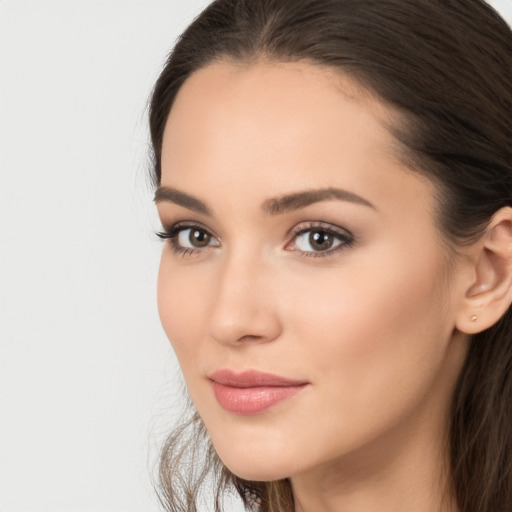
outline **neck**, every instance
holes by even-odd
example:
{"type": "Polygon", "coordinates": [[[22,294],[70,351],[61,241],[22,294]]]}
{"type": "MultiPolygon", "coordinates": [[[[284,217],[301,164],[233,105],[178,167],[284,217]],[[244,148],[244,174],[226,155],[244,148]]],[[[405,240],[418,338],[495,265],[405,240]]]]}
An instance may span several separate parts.
{"type": "Polygon", "coordinates": [[[422,446],[410,439],[391,439],[387,438],[387,455],[376,452],[363,454],[359,451],[341,461],[334,461],[330,466],[299,475],[292,479],[292,485],[297,512],[458,512],[451,492],[446,462],[440,465],[440,453],[429,442],[422,446]],[[394,454],[389,458],[389,451],[394,454]]]}
{"type": "Polygon", "coordinates": [[[450,483],[447,435],[447,424],[449,401],[442,403],[433,399],[422,411],[415,411],[397,426],[389,429],[379,438],[353,452],[322,466],[294,476],[291,480],[297,512],[458,512],[450,483]]]}

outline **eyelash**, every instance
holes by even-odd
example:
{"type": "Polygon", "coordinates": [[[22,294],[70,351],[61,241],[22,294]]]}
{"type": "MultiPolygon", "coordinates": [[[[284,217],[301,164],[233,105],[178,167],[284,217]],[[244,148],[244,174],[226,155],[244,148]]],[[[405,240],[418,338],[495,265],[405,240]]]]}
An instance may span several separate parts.
{"type": "MultiPolygon", "coordinates": [[[[296,250],[303,257],[310,258],[329,257],[351,247],[355,241],[354,236],[347,230],[341,228],[337,229],[331,225],[327,225],[321,222],[311,222],[300,224],[292,229],[287,236],[293,235],[291,240],[297,240],[301,235],[315,230],[330,235],[341,242],[333,248],[325,251],[308,251],[296,250]]],[[[164,241],[168,241],[173,252],[182,257],[196,256],[204,250],[202,249],[195,249],[181,246],[178,242],[178,237],[181,232],[190,229],[196,229],[207,234],[212,237],[216,238],[211,232],[200,224],[194,223],[177,223],[169,228],[165,228],[161,231],[155,233],[157,237],[164,241]]],[[[206,248],[211,246],[204,246],[206,248]]]]}
{"type": "Polygon", "coordinates": [[[310,232],[321,232],[331,236],[341,242],[338,245],[325,251],[307,251],[297,250],[302,257],[311,258],[316,258],[329,257],[341,252],[349,248],[354,244],[355,240],[354,236],[347,229],[336,228],[331,225],[327,225],[321,222],[311,222],[304,224],[300,224],[292,229],[288,235],[293,235],[292,239],[296,241],[303,234],[310,232]]]}
{"type": "Polygon", "coordinates": [[[177,223],[169,228],[165,228],[161,231],[155,233],[157,237],[164,241],[168,241],[173,252],[177,255],[184,257],[197,255],[202,249],[185,248],[178,244],[177,239],[181,232],[187,229],[197,229],[203,232],[210,234],[210,232],[200,224],[177,223]]]}

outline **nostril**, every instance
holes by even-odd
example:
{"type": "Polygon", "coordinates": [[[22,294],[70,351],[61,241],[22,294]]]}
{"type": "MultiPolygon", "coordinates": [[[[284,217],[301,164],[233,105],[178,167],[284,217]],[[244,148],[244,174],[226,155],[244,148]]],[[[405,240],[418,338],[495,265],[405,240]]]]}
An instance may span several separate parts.
{"type": "Polygon", "coordinates": [[[237,341],[241,342],[248,341],[246,342],[255,341],[260,341],[262,340],[262,336],[252,335],[246,335],[242,337],[237,341]]]}

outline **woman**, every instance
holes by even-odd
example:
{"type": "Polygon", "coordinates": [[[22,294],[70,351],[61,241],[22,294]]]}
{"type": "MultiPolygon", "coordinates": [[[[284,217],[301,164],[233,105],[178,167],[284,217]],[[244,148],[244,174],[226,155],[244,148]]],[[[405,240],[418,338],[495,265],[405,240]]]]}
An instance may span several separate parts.
{"type": "Polygon", "coordinates": [[[512,37],[507,24],[482,0],[217,0],[204,10],[180,38],[155,86],[150,110],[157,206],[165,238],[158,283],[159,311],[164,328],[177,354],[195,411],[189,422],[169,437],[161,459],[162,499],[170,510],[196,510],[199,486],[211,468],[217,476],[216,508],[223,493],[234,486],[249,510],[272,511],[413,512],[503,512],[512,510],[512,339],[510,307],[512,296],[512,37]]]}

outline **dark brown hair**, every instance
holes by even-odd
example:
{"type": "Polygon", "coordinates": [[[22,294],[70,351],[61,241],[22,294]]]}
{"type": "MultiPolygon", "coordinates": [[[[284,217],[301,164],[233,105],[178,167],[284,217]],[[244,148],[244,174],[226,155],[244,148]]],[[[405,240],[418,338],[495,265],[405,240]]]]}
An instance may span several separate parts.
{"type": "MultiPolygon", "coordinates": [[[[402,121],[391,128],[410,167],[430,178],[438,187],[438,219],[441,231],[452,247],[476,240],[498,208],[512,205],[512,35],[509,26],[482,0],[217,0],[210,4],[181,36],[154,88],[150,108],[150,126],[154,156],[154,184],[160,184],[162,140],[165,124],[177,92],[190,75],[219,59],[248,63],[261,59],[284,62],[303,60],[341,71],[400,113],[402,121]]],[[[510,309],[494,327],[474,336],[454,394],[449,427],[452,488],[461,512],[512,512],[512,314],[510,309]]],[[[249,510],[293,512],[293,499],[289,482],[247,482],[230,473],[218,458],[196,413],[187,424],[171,434],[163,450],[160,464],[161,498],[171,512],[195,511],[198,489],[210,468],[217,477],[216,511],[220,509],[222,491],[236,489],[249,510]],[[202,437],[204,450],[186,456],[202,437]],[[180,462],[193,463],[198,461],[199,472],[186,465],[180,473],[180,462]],[[193,435],[188,442],[185,434],[188,430],[193,435]]]]}

